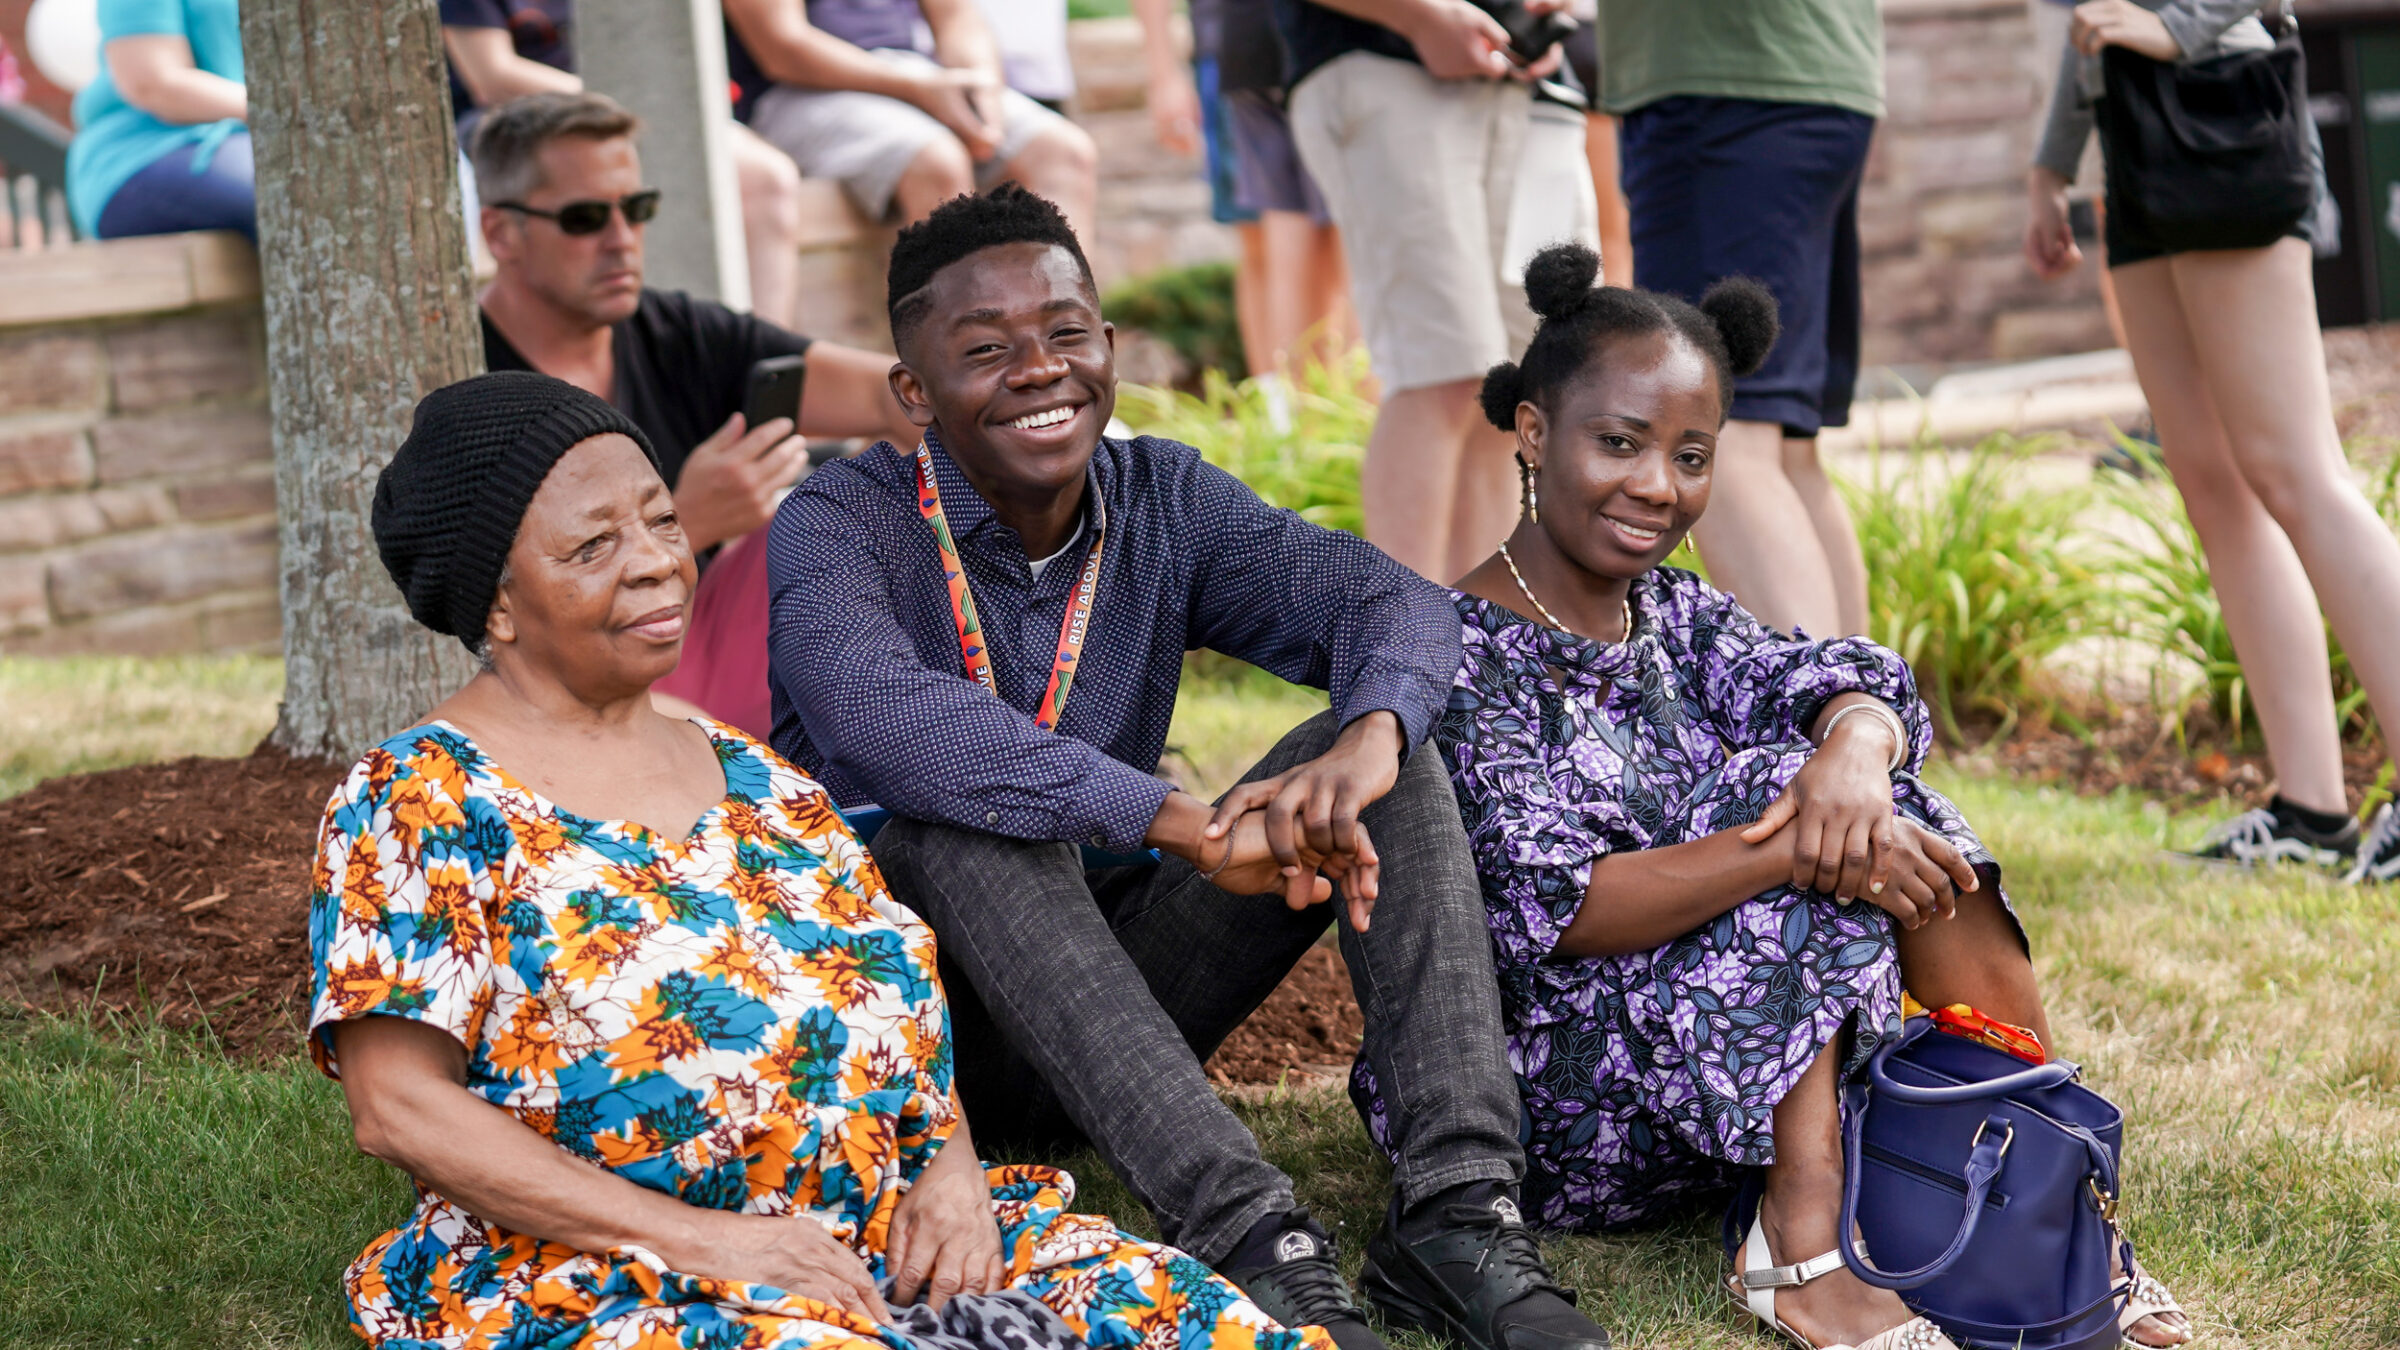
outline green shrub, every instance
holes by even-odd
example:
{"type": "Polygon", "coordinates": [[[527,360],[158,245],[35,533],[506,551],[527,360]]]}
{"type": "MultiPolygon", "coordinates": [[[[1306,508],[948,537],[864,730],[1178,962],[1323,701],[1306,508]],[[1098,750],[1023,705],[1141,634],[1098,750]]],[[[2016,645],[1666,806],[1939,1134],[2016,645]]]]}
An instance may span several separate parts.
{"type": "Polygon", "coordinates": [[[2139,478],[2107,469],[2098,475],[2100,497],[2128,523],[2128,535],[2106,546],[2113,578],[2112,597],[2127,636],[2157,651],[2163,659],[2151,671],[2151,702],[2180,740],[2188,740],[2189,714],[2198,706],[2221,733],[2238,745],[2246,742],[2251,720],[2246,681],[2234,651],[2200,540],[2154,446],[2118,436],[2120,447],[2150,471],[2139,478]]]}
{"type": "Polygon", "coordinates": [[[1219,262],[1158,271],[1119,284],[1102,297],[1102,311],[1114,324],[1146,332],[1173,346],[1195,372],[1216,371],[1243,372],[1246,366],[1234,301],[1234,272],[1232,264],[1219,262]]]}
{"type": "Polygon", "coordinates": [[[1306,366],[1292,385],[1247,380],[1236,383],[1215,369],[1205,373],[1199,395],[1130,384],[1119,387],[1118,412],[1136,432],[1165,436],[1195,446],[1209,462],[1237,476],[1272,505],[1290,508],[1315,524],[1362,533],[1359,476],[1366,439],[1374,423],[1376,404],[1361,391],[1367,375],[1363,356],[1331,367],[1306,366]]]}
{"type": "Polygon", "coordinates": [[[2027,714],[2047,723],[2062,711],[2043,663],[2064,644],[2107,628],[2101,588],[2077,519],[2085,503],[2079,494],[2024,489],[2009,479],[2046,442],[1995,434],[1955,464],[1929,446],[1901,457],[1900,468],[1879,453],[1869,483],[1843,483],[1869,567],[1871,636],[1908,659],[1939,729],[1952,741],[1964,740],[1962,718],[1995,717],[2001,735],[2027,714]]]}

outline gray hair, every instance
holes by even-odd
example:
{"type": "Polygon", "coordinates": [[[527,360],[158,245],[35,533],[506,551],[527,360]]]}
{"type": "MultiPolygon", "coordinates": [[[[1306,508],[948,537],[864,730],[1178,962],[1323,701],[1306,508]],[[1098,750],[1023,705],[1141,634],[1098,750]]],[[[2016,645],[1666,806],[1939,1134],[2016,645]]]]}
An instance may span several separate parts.
{"type": "Polygon", "coordinates": [[[470,151],[478,197],[486,205],[520,201],[542,185],[539,151],[552,140],[571,136],[603,141],[632,136],[639,132],[640,120],[610,97],[593,92],[544,92],[519,97],[491,108],[476,127],[470,151]]]}

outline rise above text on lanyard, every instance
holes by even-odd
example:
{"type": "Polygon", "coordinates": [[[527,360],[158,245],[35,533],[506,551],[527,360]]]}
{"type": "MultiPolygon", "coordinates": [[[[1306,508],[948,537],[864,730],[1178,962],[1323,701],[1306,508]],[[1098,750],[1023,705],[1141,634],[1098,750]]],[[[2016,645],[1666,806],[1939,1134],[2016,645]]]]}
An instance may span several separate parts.
{"type": "MultiPolygon", "coordinates": [[[[920,511],[932,529],[948,589],[967,676],[998,696],[997,686],[979,616],[941,501],[928,444],[921,439],[915,457],[920,511]]],[[[1045,731],[1055,731],[1075,677],[1093,612],[1105,533],[1105,505],[1094,497],[1094,538],[1064,617],[1047,688],[1035,716],[1036,726],[1045,731]]]]}

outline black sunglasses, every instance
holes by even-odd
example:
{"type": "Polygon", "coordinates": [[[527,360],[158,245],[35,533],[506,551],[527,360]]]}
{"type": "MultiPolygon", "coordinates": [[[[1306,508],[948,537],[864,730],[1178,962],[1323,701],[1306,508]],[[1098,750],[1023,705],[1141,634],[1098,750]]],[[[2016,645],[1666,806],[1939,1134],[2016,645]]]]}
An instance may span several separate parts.
{"type": "Polygon", "coordinates": [[[621,210],[628,224],[639,225],[654,219],[663,195],[659,189],[652,188],[634,192],[614,203],[603,200],[585,200],[570,202],[554,210],[536,208],[515,202],[495,202],[493,206],[553,221],[564,234],[575,236],[594,234],[606,228],[613,210],[621,210]]]}

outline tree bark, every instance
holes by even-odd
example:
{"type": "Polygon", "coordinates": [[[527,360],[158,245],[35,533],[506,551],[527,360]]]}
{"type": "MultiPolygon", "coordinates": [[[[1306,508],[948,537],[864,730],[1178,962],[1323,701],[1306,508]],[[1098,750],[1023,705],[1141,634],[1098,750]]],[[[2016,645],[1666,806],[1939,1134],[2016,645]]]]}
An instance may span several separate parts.
{"type": "Polygon", "coordinates": [[[244,0],[241,16],[255,152],[278,508],[286,688],[273,743],[292,753],[346,759],[414,721],[472,674],[472,662],[458,642],[415,625],[378,558],[368,526],[376,476],[407,434],[414,405],[426,392],[482,371],[482,343],[459,195],[456,143],[434,0],[244,0]]]}

